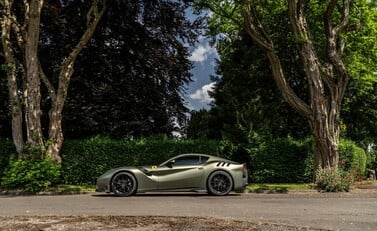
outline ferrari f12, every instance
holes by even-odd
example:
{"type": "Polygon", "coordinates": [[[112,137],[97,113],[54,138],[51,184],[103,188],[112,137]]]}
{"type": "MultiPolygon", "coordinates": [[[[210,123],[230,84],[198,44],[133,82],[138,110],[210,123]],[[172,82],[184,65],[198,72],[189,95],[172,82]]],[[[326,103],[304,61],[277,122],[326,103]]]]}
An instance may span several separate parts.
{"type": "Polygon", "coordinates": [[[101,192],[115,193],[118,196],[130,196],[139,192],[158,191],[199,191],[206,190],[209,194],[220,196],[226,195],[232,191],[240,191],[244,189],[248,182],[248,173],[245,165],[219,157],[203,154],[183,154],[172,158],[159,165],[150,166],[128,167],[122,167],[109,170],[97,179],[96,191],[101,192]]]}

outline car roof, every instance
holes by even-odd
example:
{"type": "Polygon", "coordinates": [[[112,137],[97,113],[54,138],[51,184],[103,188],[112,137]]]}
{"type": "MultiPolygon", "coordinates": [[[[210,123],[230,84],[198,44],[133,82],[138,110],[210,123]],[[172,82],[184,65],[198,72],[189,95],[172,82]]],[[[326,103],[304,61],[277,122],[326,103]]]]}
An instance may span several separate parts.
{"type": "Polygon", "coordinates": [[[181,154],[173,157],[170,159],[175,159],[180,157],[189,156],[200,156],[212,158],[221,158],[219,157],[218,157],[206,154],[194,153],[184,153],[186,154],[181,154]]]}
{"type": "Polygon", "coordinates": [[[174,158],[178,157],[187,156],[206,156],[211,157],[211,155],[198,153],[184,153],[186,154],[181,154],[174,157],[174,158]]]}

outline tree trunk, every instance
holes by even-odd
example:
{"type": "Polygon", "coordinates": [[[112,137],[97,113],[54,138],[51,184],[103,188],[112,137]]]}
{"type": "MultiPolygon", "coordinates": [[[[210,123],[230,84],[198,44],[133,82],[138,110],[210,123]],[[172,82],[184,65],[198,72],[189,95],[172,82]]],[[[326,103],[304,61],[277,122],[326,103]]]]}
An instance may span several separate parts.
{"type": "Polygon", "coordinates": [[[49,125],[49,140],[51,141],[47,148],[47,155],[51,156],[55,163],[60,163],[62,160],[60,154],[60,152],[64,139],[62,127],[62,113],[64,106],[70,80],[73,73],[73,63],[72,63],[66,67],[63,67],[60,73],[59,78],[59,88],[57,94],[52,97],[52,104],[49,113],[50,124],[49,125]]]}
{"type": "Polygon", "coordinates": [[[3,15],[2,26],[2,44],[4,52],[5,61],[7,65],[6,71],[7,77],[9,97],[10,106],[11,110],[12,122],[12,136],[14,145],[19,156],[21,159],[24,149],[23,133],[22,124],[22,118],[23,116],[21,102],[18,94],[17,75],[17,64],[12,47],[11,40],[11,28],[12,22],[10,17],[11,13],[11,6],[9,1],[2,1],[3,11],[6,13],[3,15]]]}
{"type": "Polygon", "coordinates": [[[44,82],[51,93],[52,105],[49,114],[50,123],[49,126],[49,144],[47,148],[47,155],[51,156],[54,162],[59,163],[62,161],[60,155],[60,151],[64,140],[62,128],[62,115],[70,81],[72,75],[74,71],[74,65],[77,58],[80,53],[92,37],[99,22],[103,15],[106,10],[106,0],[102,2],[102,7],[100,11],[98,11],[98,2],[94,0],[90,9],[87,15],[88,20],[87,23],[87,28],[77,44],[63,63],[59,75],[59,79],[58,88],[56,92],[52,86],[44,75],[41,70],[42,77],[45,81],[44,82]]]}
{"type": "Polygon", "coordinates": [[[340,117],[338,112],[334,117],[331,114],[331,106],[325,107],[322,106],[323,103],[318,103],[313,109],[314,112],[313,117],[309,122],[314,140],[315,144],[314,153],[314,169],[316,170],[319,168],[328,168],[335,169],[338,167],[339,153],[338,149],[339,135],[340,130],[338,122],[339,121],[332,119],[340,117]]]}
{"type": "Polygon", "coordinates": [[[267,56],[271,65],[273,76],[278,87],[281,92],[283,97],[290,105],[294,109],[308,121],[311,129],[314,142],[314,169],[321,168],[337,168],[339,156],[338,149],[339,131],[340,131],[338,122],[339,116],[339,110],[336,104],[327,103],[327,100],[324,96],[324,84],[319,80],[321,76],[318,68],[317,72],[313,72],[315,64],[311,63],[312,71],[308,76],[312,86],[310,90],[311,93],[310,106],[299,98],[293,91],[287,83],[281,66],[279,57],[273,52],[266,52],[267,56]]]}
{"type": "Polygon", "coordinates": [[[289,0],[288,2],[290,19],[295,36],[300,39],[297,44],[308,82],[311,112],[306,118],[309,123],[315,143],[314,155],[315,157],[314,170],[319,167],[337,169],[338,165],[339,155],[338,146],[340,133],[339,122],[341,104],[348,81],[349,77],[345,66],[340,58],[343,51],[341,39],[338,39],[338,35],[345,29],[348,24],[349,14],[349,0],[343,1],[343,6],[338,8],[342,16],[338,24],[334,23],[333,16],[338,0],[331,0],[324,14],[324,21],[327,45],[326,50],[328,58],[321,62],[319,57],[313,44],[313,40],[305,17],[306,1],[289,0]]]}
{"type": "Polygon", "coordinates": [[[59,108],[62,108],[61,104],[65,103],[61,101],[53,101],[52,104],[49,114],[50,121],[49,130],[49,140],[51,141],[47,148],[47,155],[51,156],[52,160],[56,163],[61,163],[62,160],[60,155],[60,151],[64,140],[63,136],[62,127],[62,111],[63,110],[59,108]]]}
{"type": "Polygon", "coordinates": [[[41,148],[41,153],[44,153],[44,144],[41,123],[41,110],[40,106],[41,98],[40,86],[41,84],[39,72],[38,49],[41,10],[43,5],[43,0],[32,0],[29,5],[29,10],[25,44],[25,57],[26,71],[25,114],[27,145],[41,148]]]}

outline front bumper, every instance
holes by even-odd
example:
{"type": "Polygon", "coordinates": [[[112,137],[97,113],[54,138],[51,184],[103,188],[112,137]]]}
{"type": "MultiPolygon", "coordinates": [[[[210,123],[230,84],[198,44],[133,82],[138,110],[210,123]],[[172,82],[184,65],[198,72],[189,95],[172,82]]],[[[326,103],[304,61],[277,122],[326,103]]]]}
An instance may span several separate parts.
{"type": "Polygon", "coordinates": [[[110,187],[110,181],[111,179],[109,175],[105,175],[105,174],[103,175],[97,179],[96,188],[96,192],[107,192],[107,193],[111,192],[110,187]]]}

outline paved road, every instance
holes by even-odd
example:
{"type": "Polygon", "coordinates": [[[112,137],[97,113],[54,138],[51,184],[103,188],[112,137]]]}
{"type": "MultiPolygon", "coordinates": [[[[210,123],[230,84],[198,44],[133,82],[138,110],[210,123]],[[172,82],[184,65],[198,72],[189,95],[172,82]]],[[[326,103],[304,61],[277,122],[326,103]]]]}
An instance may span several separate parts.
{"type": "Polygon", "coordinates": [[[180,193],[176,194],[159,194],[149,193],[127,198],[114,197],[110,195],[96,193],[80,195],[52,196],[0,196],[0,216],[47,216],[51,215],[60,216],[85,215],[119,215],[132,216],[143,215],[176,216],[199,216],[221,218],[228,218],[258,222],[270,222],[312,228],[335,230],[377,230],[377,191],[366,193],[332,194],[309,193],[281,194],[234,194],[224,197],[214,197],[203,194],[180,193]]]}

